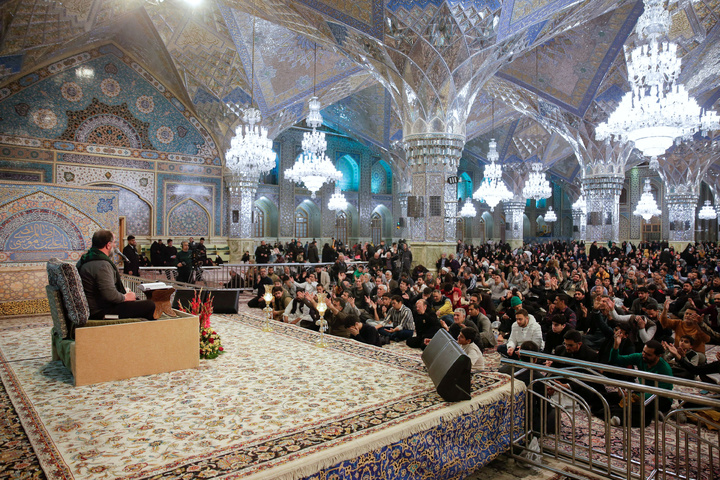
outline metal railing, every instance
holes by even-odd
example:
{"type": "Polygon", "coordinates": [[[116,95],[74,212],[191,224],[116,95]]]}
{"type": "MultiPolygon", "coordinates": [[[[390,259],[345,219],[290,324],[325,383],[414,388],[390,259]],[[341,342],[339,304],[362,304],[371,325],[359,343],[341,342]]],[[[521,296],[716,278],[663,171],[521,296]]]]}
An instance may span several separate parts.
{"type": "Polygon", "coordinates": [[[703,382],[654,374],[610,365],[586,362],[541,353],[521,352],[530,362],[502,358],[502,363],[511,367],[513,393],[510,397],[514,403],[515,382],[520,374],[527,380],[526,415],[523,425],[513,425],[514,431],[521,432],[513,441],[513,456],[517,459],[571,478],[585,479],[584,473],[619,479],[659,479],[720,478],[720,425],[700,412],[709,409],[720,411],[720,386],[703,382]],[[705,395],[655,387],[607,377],[606,375],[636,377],[648,382],[667,382],[709,393],[705,395]],[[615,390],[622,406],[613,405],[595,388],[599,385],[615,390]],[[661,413],[661,398],[677,400],[680,406],[661,413]],[[545,360],[564,363],[565,368],[556,368],[539,363],[545,360]],[[622,421],[622,427],[610,426],[614,411],[622,421]],[[634,429],[633,422],[651,427],[634,429]],[[646,407],[652,412],[650,418],[646,418],[646,407]],[[543,458],[554,459],[549,464],[543,458]],[[562,465],[573,468],[564,471],[562,465]]]}
{"type": "MultiPolygon", "coordinates": [[[[193,273],[191,277],[191,283],[186,284],[181,288],[195,288],[199,287],[214,288],[236,288],[249,291],[254,290],[259,268],[273,267],[275,274],[282,275],[286,265],[294,275],[302,269],[312,269],[316,266],[324,267],[329,269],[334,263],[279,263],[263,264],[237,263],[233,264],[225,263],[221,265],[197,267],[193,269],[193,273]],[[238,279],[233,280],[236,275],[238,279]],[[230,273],[235,271],[235,275],[230,273]]],[[[175,281],[177,268],[173,266],[149,266],[140,268],[141,281],[161,281],[167,283],[181,283],[175,281]]],[[[357,264],[367,265],[367,262],[346,262],[348,269],[354,269],[357,264]]]]}

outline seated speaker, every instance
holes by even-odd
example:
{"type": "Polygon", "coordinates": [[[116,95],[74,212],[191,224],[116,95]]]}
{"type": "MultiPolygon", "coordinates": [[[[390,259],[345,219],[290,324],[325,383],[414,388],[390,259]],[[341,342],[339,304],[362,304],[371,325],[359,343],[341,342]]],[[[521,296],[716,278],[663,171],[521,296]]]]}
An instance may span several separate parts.
{"type": "Polygon", "coordinates": [[[439,395],[446,401],[452,402],[456,401],[469,400],[471,396],[471,360],[464,352],[460,346],[445,329],[440,329],[435,335],[422,354],[422,359],[434,384],[439,395]]]}

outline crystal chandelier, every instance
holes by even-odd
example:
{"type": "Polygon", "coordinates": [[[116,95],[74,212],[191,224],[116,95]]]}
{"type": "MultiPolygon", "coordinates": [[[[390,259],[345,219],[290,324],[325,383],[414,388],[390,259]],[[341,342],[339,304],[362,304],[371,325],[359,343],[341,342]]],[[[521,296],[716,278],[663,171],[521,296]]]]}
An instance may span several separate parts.
{"type": "Polygon", "coordinates": [[[646,177],[642,195],[634,212],[634,215],[640,216],[648,222],[653,216],[661,215],[661,211],[658,208],[654,197],[651,191],[650,179],[646,177]]]}
{"type": "Polygon", "coordinates": [[[460,217],[469,218],[474,217],[478,214],[474,206],[470,197],[468,197],[465,201],[462,208],[459,213],[460,217]]]}
{"type": "Polygon", "coordinates": [[[700,210],[698,214],[698,218],[702,220],[710,220],[715,219],[717,215],[715,210],[712,206],[710,200],[705,200],[703,207],[700,210]]]}
{"type": "Polygon", "coordinates": [[[630,51],[625,50],[629,81],[632,85],[631,91],[625,94],[617,108],[604,124],[597,126],[596,139],[601,140],[615,137],[622,141],[632,141],[642,154],[652,158],[651,166],[658,166],[656,157],[663,154],[676,141],[689,139],[698,130],[705,132],[720,128],[720,117],[713,111],[703,113],[695,99],[690,98],[683,85],[676,83],[681,71],[681,60],[676,56],[677,45],[669,41],[661,41],[661,37],[667,37],[670,29],[670,16],[663,6],[664,0],[644,0],[645,9],[638,21],[635,29],[641,44],[630,51]]]}
{"type": "MultiPolygon", "coordinates": [[[[309,101],[309,113],[306,119],[306,123],[313,131],[304,133],[302,143],[303,152],[292,167],[284,172],[286,178],[297,183],[303,183],[310,192],[312,198],[316,198],[316,192],[327,182],[339,182],[342,178],[342,173],[338,171],[330,160],[325,154],[327,146],[324,132],[316,130],[322,125],[323,121],[320,111],[321,105],[314,91],[309,101]]],[[[317,45],[315,45],[314,80],[314,86],[316,81],[316,63],[317,45]]]]}
{"type": "Polygon", "coordinates": [[[341,191],[338,185],[336,185],[335,190],[330,199],[328,203],[328,209],[334,211],[343,211],[347,209],[348,203],[344,195],[341,191]]]}
{"type": "Polygon", "coordinates": [[[532,172],[530,172],[529,177],[523,189],[523,195],[525,198],[539,200],[550,197],[552,193],[552,188],[542,172],[543,164],[541,163],[532,163],[532,172]]]}
{"type": "Polygon", "coordinates": [[[556,221],[557,217],[551,206],[550,206],[544,216],[544,219],[545,223],[552,223],[556,221]]]}
{"type": "Polygon", "coordinates": [[[487,204],[493,212],[496,205],[502,201],[511,199],[513,195],[507,188],[502,179],[502,167],[495,162],[500,158],[497,149],[497,144],[494,139],[491,139],[487,158],[491,163],[485,167],[483,179],[478,189],[473,195],[474,199],[487,203],[487,204]]]}
{"type": "MultiPolygon", "coordinates": [[[[242,111],[242,119],[248,125],[240,125],[236,128],[235,135],[231,141],[230,149],[226,153],[226,165],[234,175],[255,179],[274,168],[276,164],[276,155],[272,148],[273,144],[271,140],[267,138],[267,129],[260,126],[261,118],[261,112],[253,107],[254,97],[255,25],[255,19],[253,15],[252,40],[252,56],[250,85],[251,89],[251,97],[250,106],[242,111]]],[[[228,106],[239,117],[241,112],[233,106],[228,106]]]]}

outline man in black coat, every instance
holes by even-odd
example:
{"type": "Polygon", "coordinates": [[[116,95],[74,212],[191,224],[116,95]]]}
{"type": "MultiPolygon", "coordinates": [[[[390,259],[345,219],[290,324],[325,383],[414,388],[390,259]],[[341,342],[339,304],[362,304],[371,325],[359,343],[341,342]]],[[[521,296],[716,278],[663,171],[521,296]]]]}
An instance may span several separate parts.
{"type": "Polygon", "coordinates": [[[313,241],[308,247],[307,259],[309,263],[319,263],[320,259],[318,250],[317,245],[317,243],[314,239],[313,241]]]}
{"type": "Polygon", "coordinates": [[[260,245],[256,248],[255,253],[255,260],[257,264],[268,264],[271,252],[270,247],[266,244],[265,240],[262,240],[260,245]]]}
{"type": "Polygon", "coordinates": [[[153,266],[164,266],[164,250],[166,247],[163,243],[163,239],[155,240],[151,246],[151,261],[153,266]]]}
{"type": "Polygon", "coordinates": [[[123,254],[127,259],[124,263],[123,269],[123,273],[130,275],[139,276],[140,259],[136,249],[136,238],[132,235],[128,235],[127,240],[128,244],[123,248],[123,254]]]}
{"type": "Polygon", "coordinates": [[[426,299],[418,299],[413,312],[413,317],[415,325],[415,335],[405,341],[410,348],[419,348],[424,350],[428,343],[442,326],[439,320],[433,310],[428,308],[426,299]]]}

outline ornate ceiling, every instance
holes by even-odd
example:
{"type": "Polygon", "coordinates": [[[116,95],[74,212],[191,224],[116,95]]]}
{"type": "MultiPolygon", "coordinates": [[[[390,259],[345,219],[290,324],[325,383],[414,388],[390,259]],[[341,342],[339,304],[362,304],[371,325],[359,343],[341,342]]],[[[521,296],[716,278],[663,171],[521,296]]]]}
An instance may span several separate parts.
{"type": "MultiPolygon", "coordinates": [[[[467,141],[461,168],[470,169],[483,165],[489,139],[496,138],[503,163],[542,161],[559,184],[576,185],[583,165],[604,148],[594,144],[594,127],[606,119],[628,87],[622,48],[634,42],[633,27],[642,10],[642,0],[334,0],[205,0],[194,8],[181,0],[0,0],[0,86],[63,56],[110,41],[122,48],[189,104],[212,131],[220,145],[227,145],[238,120],[226,105],[256,102],[273,137],[301,121],[307,113],[307,99],[315,93],[320,97],[327,126],[367,144],[392,161],[397,172],[404,172],[404,155],[397,145],[404,135],[422,131],[443,131],[465,134],[467,141]]],[[[720,96],[720,0],[671,0],[672,39],[679,43],[684,67],[682,81],[705,109],[716,107],[720,96]]],[[[718,155],[706,146],[692,151],[714,162],[718,155]]],[[[644,160],[634,153],[626,165],[630,166],[644,160]]]]}

